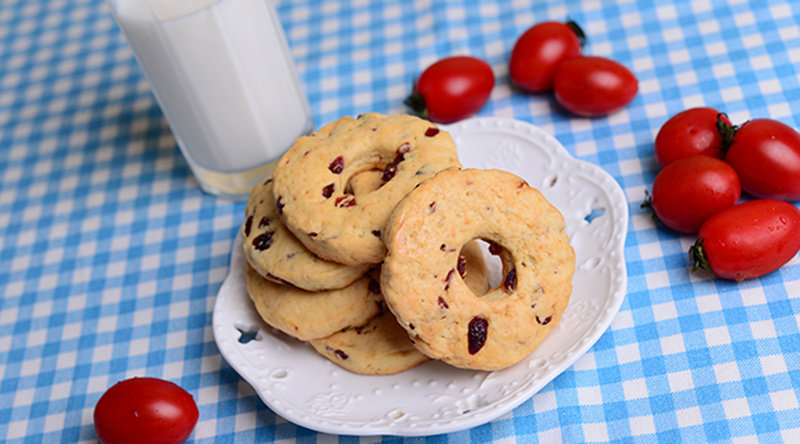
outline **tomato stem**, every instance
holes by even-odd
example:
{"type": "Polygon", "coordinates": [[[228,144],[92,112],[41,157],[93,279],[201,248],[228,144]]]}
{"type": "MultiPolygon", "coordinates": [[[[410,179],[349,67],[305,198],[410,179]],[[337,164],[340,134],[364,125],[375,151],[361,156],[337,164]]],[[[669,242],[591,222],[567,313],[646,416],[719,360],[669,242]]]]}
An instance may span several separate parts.
{"type": "Polygon", "coordinates": [[[717,113],[717,119],[716,126],[718,131],[722,138],[722,142],[721,149],[723,153],[726,153],[733,141],[735,135],[739,128],[738,125],[729,124],[724,121],[723,117],[727,118],[728,117],[726,113],[717,113]]]}
{"type": "Polygon", "coordinates": [[[716,277],[715,273],[712,270],[703,247],[703,243],[704,239],[700,238],[689,249],[689,257],[693,267],[692,270],[693,273],[700,269],[706,270],[708,272],[714,277],[716,277]]]}
{"type": "Polygon", "coordinates": [[[652,219],[656,225],[663,225],[663,224],[659,217],[658,217],[652,204],[652,197],[649,192],[645,188],[645,197],[644,201],[640,204],[640,208],[649,210],[651,214],[652,219]]]}
{"type": "Polygon", "coordinates": [[[412,110],[416,114],[423,118],[427,119],[429,112],[426,105],[424,97],[414,88],[412,93],[404,100],[404,104],[412,110]]]}
{"type": "Polygon", "coordinates": [[[585,33],[578,23],[568,18],[565,23],[575,34],[579,41],[580,46],[583,48],[587,43],[587,37],[585,33]]]}

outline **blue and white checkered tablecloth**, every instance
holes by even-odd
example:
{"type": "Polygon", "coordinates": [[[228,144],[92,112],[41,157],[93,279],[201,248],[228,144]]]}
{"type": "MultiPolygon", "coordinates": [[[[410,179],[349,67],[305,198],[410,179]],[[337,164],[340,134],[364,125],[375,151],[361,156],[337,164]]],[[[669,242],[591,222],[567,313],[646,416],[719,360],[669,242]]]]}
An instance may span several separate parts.
{"type": "Polygon", "coordinates": [[[619,182],[629,200],[630,221],[625,250],[628,272],[628,293],[612,325],[589,352],[532,398],[501,418],[470,430],[430,438],[332,437],[301,428],[274,414],[219,354],[210,326],[214,297],[227,272],[232,243],[243,217],[243,205],[201,193],[123,37],[103,0],[2,0],[0,8],[0,442],[95,442],[91,412],[100,395],[118,380],[143,374],[172,380],[188,390],[199,404],[200,417],[191,442],[571,442],[800,442],[800,261],[797,257],[776,273],[737,284],[689,274],[686,251],[694,239],[657,228],[639,205],[658,171],[652,150],[654,136],[667,117],[696,104],[718,107],[739,123],[753,117],[771,117],[800,128],[800,20],[800,3],[787,0],[565,1],[339,1],[284,0],[276,4],[318,124],[363,112],[405,112],[402,102],[416,74],[440,57],[468,53],[489,61],[499,81],[481,115],[509,116],[536,124],[555,136],[574,156],[601,166],[619,182]],[[611,57],[633,69],[640,81],[640,93],[626,109],[606,118],[587,119],[561,114],[548,95],[525,95],[508,86],[507,59],[516,38],[534,22],[568,17],[582,24],[589,37],[588,53],[611,57]]]}

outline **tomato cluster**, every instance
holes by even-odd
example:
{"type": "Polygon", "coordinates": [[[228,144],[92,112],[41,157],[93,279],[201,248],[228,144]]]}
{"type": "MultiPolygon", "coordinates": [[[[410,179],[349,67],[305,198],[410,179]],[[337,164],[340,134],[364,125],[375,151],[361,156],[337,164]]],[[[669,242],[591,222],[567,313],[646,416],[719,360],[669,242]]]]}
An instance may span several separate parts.
{"type": "MultiPolygon", "coordinates": [[[[522,34],[516,42],[509,59],[509,75],[512,82],[522,91],[537,93],[553,91],[557,102],[565,109],[579,116],[592,117],[608,115],[622,108],[632,101],[638,91],[638,81],[632,72],[612,59],[581,54],[586,38],[581,28],[573,20],[565,23],[549,21],[536,24],[522,34]]],[[[492,70],[486,62],[471,56],[456,56],[442,59],[426,68],[415,82],[412,93],[405,101],[406,105],[418,114],[435,122],[450,123],[466,118],[480,110],[489,98],[495,82],[492,70]]]]}
{"type": "Polygon", "coordinates": [[[721,278],[740,280],[761,276],[776,270],[794,257],[800,249],[800,210],[788,202],[800,200],[800,133],[776,120],[763,118],[751,120],[739,126],[733,125],[725,114],[707,106],[682,111],[670,118],[658,132],[654,145],[655,158],[662,168],[653,184],[652,193],[642,206],[651,208],[655,219],[678,232],[697,233],[697,240],[688,252],[694,269],[702,268],[721,278]],[[743,191],[755,199],[739,203],[743,191]]]}

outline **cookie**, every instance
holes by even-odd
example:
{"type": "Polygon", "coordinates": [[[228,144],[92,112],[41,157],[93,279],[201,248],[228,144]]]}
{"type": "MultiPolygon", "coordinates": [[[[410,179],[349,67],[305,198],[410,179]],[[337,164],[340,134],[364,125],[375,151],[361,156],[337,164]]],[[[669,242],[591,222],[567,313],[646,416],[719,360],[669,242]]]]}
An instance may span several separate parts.
{"type": "Polygon", "coordinates": [[[361,327],[349,328],[325,338],[309,341],[310,345],[320,354],[341,367],[358,374],[378,375],[395,374],[409,369],[429,359],[428,357],[415,348],[404,329],[397,322],[391,312],[387,310],[361,327]]]}
{"type": "MultiPolygon", "coordinates": [[[[245,210],[245,221],[242,226],[244,255],[249,265],[262,276],[277,283],[286,283],[308,291],[317,291],[342,288],[349,285],[368,271],[370,265],[350,266],[321,259],[305,247],[284,225],[276,213],[272,189],[274,181],[270,178],[252,188],[245,210]]],[[[361,187],[372,186],[369,182],[361,187]]]]}
{"type": "Polygon", "coordinates": [[[275,205],[284,223],[306,247],[322,258],[347,265],[376,264],[383,260],[385,249],[381,236],[390,213],[396,204],[419,183],[443,169],[460,166],[452,137],[428,121],[409,115],[384,115],[369,113],[356,118],[344,117],[307,136],[301,137],[280,159],[273,173],[275,205]],[[359,173],[376,169],[381,171],[381,186],[376,190],[357,197],[348,191],[349,180],[359,173]]]}
{"type": "MultiPolygon", "coordinates": [[[[309,341],[318,353],[345,369],[361,374],[392,374],[402,372],[430,359],[414,347],[407,333],[398,323],[390,311],[386,310],[364,326],[349,328],[325,338],[309,341]]],[[[488,272],[482,249],[477,241],[471,241],[463,247],[458,260],[458,270],[470,290],[477,295],[482,295],[489,289],[488,272]]]]}
{"type": "Polygon", "coordinates": [[[526,357],[557,324],[568,303],[575,266],[575,256],[565,232],[563,215],[538,192],[516,175],[498,170],[452,169],[439,173],[408,194],[396,207],[387,224],[385,239],[388,251],[381,271],[381,288],[385,302],[422,353],[461,368],[493,370],[511,366],[526,357]],[[480,297],[469,291],[458,273],[458,252],[462,245],[474,239],[488,241],[504,263],[505,275],[502,284],[480,297]]]}
{"type": "Polygon", "coordinates": [[[310,292],[288,285],[278,285],[264,278],[248,265],[247,276],[247,291],[261,318],[269,325],[289,335],[301,340],[309,340],[325,337],[348,327],[363,325],[380,313],[380,291],[378,281],[368,274],[360,278],[345,288],[321,292],[310,292]]]}

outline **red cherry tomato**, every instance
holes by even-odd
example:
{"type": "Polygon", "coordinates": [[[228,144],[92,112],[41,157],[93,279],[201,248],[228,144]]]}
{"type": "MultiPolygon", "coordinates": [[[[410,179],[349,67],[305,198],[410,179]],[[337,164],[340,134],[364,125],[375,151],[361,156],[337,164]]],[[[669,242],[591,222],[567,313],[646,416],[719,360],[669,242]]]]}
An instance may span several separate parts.
{"type": "Polygon", "coordinates": [[[410,108],[423,117],[438,123],[451,123],[471,116],[483,107],[489,97],[495,81],[493,72],[487,63],[477,58],[465,56],[454,56],[437,61],[426,69],[417,80],[413,93],[404,101],[410,108]]]}
{"type": "Polygon", "coordinates": [[[171,382],[155,378],[143,377],[137,377],[119,382],[107,390],[98,401],[94,411],[94,424],[99,441],[104,444],[129,444],[146,442],[152,444],[176,444],[184,442],[192,432],[198,419],[199,412],[192,396],[179,386],[171,382]]]}
{"type": "Polygon", "coordinates": [[[509,72],[511,80],[521,89],[532,92],[544,92],[552,89],[555,70],[561,62],[579,56],[585,40],[585,35],[580,27],[574,22],[570,21],[563,23],[550,21],[537,24],[525,31],[518,39],[511,53],[509,63],[509,72]]]}
{"type": "Polygon", "coordinates": [[[690,233],[697,232],[705,221],[714,214],[737,203],[741,193],[740,181],[733,168],[721,160],[711,157],[699,155],[680,159],[668,165],[657,175],[652,188],[652,197],[649,203],[658,219],[667,226],[679,232],[690,233]]]}
{"type": "Polygon", "coordinates": [[[554,83],[555,98],[564,108],[573,113],[581,116],[590,117],[608,115],[622,108],[632,101],[638,90],[638,82],[633,73],[624,66],[612,60],[606,58],[589,56],[583,56],[563,61],[556,69],[554,83]]]}
{"type": "Polygon", "coordinates": [[[762,199],[742,203],[724,210],[709,218],[700,229],[697,242],[689,250],[690,258],[694,265],[694,269],[701,268],[705,269],[717,277],[739,281],[764,275],[776,270],[793,258],[800,249],[800,211],[793,205],[783,201],[768,199],[762,199]]]}
{"type": "Polygon", "coordinates": [[[725,160],[732,165],[739,175],[743,190],[757,197],[793,201],[800,200],[800,134],[792,128],[776,120],[761,118],[747,122],[737,129],[725,156],[725,160]]]}
{"type": "Polygon", "coordinates": [[[674,115],[661,127],[655,139],[654,147],[656,161],[663,167],[681,158],[697,155],[705,155],[721,159],[725,156],[722,151],[723,139],[717,126],[718,118],[722,121],[724,125],[730,126],[731,122],[726,115],[712,108],[706,107],[698,107],[685,110],[674,115]]]}

